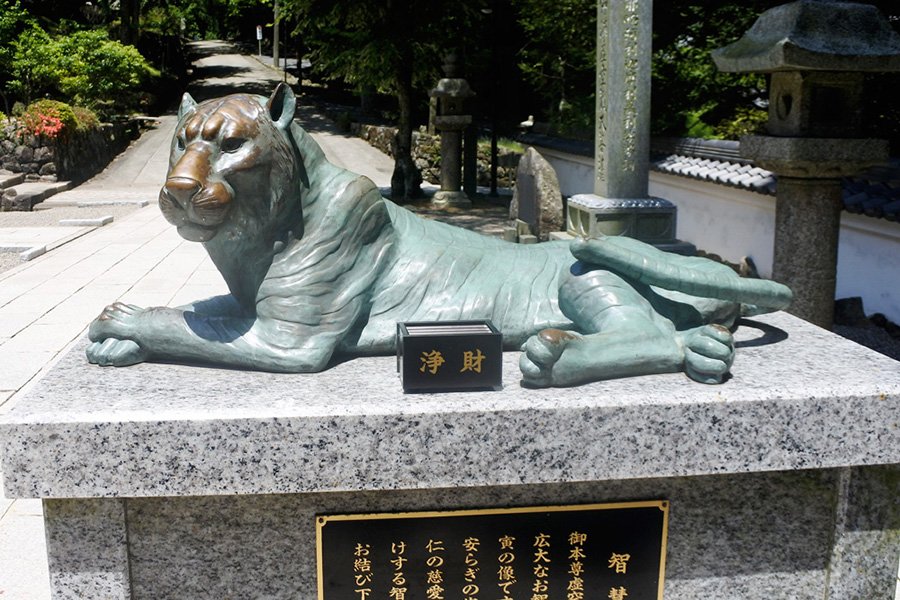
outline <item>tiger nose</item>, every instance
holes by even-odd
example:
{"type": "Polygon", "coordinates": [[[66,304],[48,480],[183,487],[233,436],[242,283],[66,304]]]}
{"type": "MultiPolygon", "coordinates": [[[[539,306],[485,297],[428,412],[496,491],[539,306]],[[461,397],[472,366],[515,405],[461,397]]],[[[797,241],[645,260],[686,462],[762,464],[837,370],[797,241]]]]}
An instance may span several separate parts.
{"type": "Polygon", "coordinates": [[[194,196],[201,190],[202,184],[198,181],[194,179],[186,177],[171,177],[167,179],[165,187],[167,193],[179,203],[182,207],[186,207],[194,196]]]}

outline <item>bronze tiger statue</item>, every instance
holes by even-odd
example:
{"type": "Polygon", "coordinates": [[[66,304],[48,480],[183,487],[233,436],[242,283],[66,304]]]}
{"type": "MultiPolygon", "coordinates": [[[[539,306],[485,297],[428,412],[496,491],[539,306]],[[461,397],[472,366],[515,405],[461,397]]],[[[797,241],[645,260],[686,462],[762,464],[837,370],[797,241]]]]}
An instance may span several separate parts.
{"type": "Polygon", "coordinates": [[[184,239],[203,243],[231,293],[177,308],[143,308],[116,302],[90,324],[89,362],[122,367],[147,360],[198,362],[280,372],[316,372],[327,368],[334,355],[368,355],[394,352],[396,322],[489,319],[502,331],[505,349],[523,351],[520,360],[523,382],[527,386],[568,386],[606,378],[679,371],[700,382],[719,383],[731,368],[735,352],[731,330],[740,315],[787,308],[792,296],[788,287],[769,281],[739,278],[730,268],[705,259],[672,255],[632,239],[613,237],[521,246],[422,218],[382,197],[371,180],[330,164],[315,141],[293,119],[297,100],[283,83],[269,98],[238,94],[197,104],[187,93],[181,104],[167,178],[159,197],[160,209],[184,239]]]}

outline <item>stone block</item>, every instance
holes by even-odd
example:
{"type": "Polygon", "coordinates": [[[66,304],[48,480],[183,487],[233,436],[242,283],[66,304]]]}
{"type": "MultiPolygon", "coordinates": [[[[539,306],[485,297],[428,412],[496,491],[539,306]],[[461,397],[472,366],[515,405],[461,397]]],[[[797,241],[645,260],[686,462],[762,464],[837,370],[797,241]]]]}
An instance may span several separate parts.
{"type": "Polygon", "coordinates": [[[602,235],[631,237],[652,244],[662,244],[675,242],[677,208],[667,200],[657,198],[637,199],[609,199],[590,194],[579,194],[570,198],[567,207],[567,231],[574,236],[597,237],[602,235]]]}
{"type": "Polygon", "coordinates": [[[842,71],[876,72],[900,70],[900,37],[877,7],[868,4],[848,2],[820,2],[813,0],[800,0],[775,7],[763,13],[741,39],[725,47],[713,51],[712,56],[719,70],[728,72],[825,71],[835,72],[842,71]]]}
{"type": "Polygon", "coordinates": [[[13,173],[9,171],[6,171],[0,174],[0,189],[6,189],[24,182],[24,175],[20,173],[13,173]]]}
{"type": "Polygon", "coordinates": [[[663,499],[670,503],[664,597],[668,600],[715,598],[722,600],[893,598],[896,582],[900,441],[900,372],[895,361],[780,312],[745,321],[737,332],[737,355],[732,377],[720,386],[702,386],[678,373],[609,381],[563,389],[525,389],[518,384],[517,353],[506,353],[501,391],[404,396],[393,356],[354,359],[317,374],[294,375],[158,364],[108,370],[86,364],[83,339],[0,420],[5,496],[44,497],[52,582],[58,598],[83,588],[85,597],[122,599],[225,598],[316,599],[316,515],[559,505],[663,499]]]}
{"type": "Polygon", "coordinates": [[[542,241],[547,241],[550,231],[557,231],[565,229],[563,203],[556,171],[534,148],[529,147],[518,163],[516,174],[516,185],[510,207],[510,219],[516,219],[526,223],[531,231],[525,232],[535,236],[542,241]]]}
{"type": "Polygon", "coordinates": [[[566,231],[561,231],[557,232],[551,232],[549,236],[549,241],[568,241],[574,239],[574,236],[566,231]]]}
{"type": "Polygon", "coordinates": [[[856,174],[869,167],[887,163],[888,157],[888,144],[887,140],[867,139],[813,138],[767,136],[754,136],[741,137],[741,155],[754,161],[758,166],[776,172],[780,176],[803,178],[840,178],[856,174]]]}
{"type": "Polygon", "coordinates": [[[18,193],[14,190],[8,190],[4,192],[2,199],[2,211],[14,211],[25,212],[33,210],[34,206],[44,200],[45,194],[41,191],[29,191],[18,193]]]}
{"type": "Polygon", "coordinates": [[[28,146],[19,146],[15,149],[14,154],[17,161],[21,163],[29,163],[33,162],[35,153],[34,149],[28,146]]]}
{"type": "Polygon", "coordinates": [[[97,227],[106,225],[113,222],[114,218],[112,215],[106,215],[101,217],[88,219],[62,219],[58,222],[60,226],[87,227],[97,227]]]}
{"type": "Polygon", "coordinates": [[[35,162],[44,163],[48,161],[52,161],[54,157],[54,152],[52,147],[46,146],[42,146],[34,151],[34,157],[33,159],[35,162]]]}

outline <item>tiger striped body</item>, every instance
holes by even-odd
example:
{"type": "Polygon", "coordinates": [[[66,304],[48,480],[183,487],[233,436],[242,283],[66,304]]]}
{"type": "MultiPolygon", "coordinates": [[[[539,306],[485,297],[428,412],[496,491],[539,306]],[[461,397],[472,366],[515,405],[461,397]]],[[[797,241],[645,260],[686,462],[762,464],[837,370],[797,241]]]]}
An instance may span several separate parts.
{"type": "Polygon", "coordinates": [[[271,98],[232,96],[198,105],[186,95],[173,145],[168,179],[160,195],[160,208],[184,237],[203,243],[231,290],[231,295],[175,309],[112,305],[91,325],[88,358],[97,364],[120,366],[150,359],[196,361],[286,372],[311,372],[326,368],[336,353],[369,354],[393,351],[397,322],[490,319],[502,331],[507,349],[525,349],[520,362],[525,383],[532,385],[571,385],[602,378],[682,370],[698,381],[720,382],[732,364],[734,349],[730,332],[744,301],[777,310],[790,302],[790,290],[771,282],[740,279],[726,267],[705,260],[667,255],[633,240],[610,238],[520,246],[422,218],[384,199],[370,180],[330,164],[312,138],[292,121],[296,101],[288,88],[280,86],[271,98]]]}

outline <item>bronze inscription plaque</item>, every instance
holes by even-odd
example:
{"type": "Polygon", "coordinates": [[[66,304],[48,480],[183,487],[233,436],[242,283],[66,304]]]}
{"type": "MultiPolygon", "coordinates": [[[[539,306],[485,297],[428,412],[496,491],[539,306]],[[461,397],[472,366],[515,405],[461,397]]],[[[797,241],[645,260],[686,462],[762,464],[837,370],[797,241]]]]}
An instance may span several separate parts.
{"type": "Polygon", "coordinates": [[[663,588],[668,514],[668,501],[651,501],[609,504],[431,512],[317,516],[318,600],[660,600],[663,588]]]}

